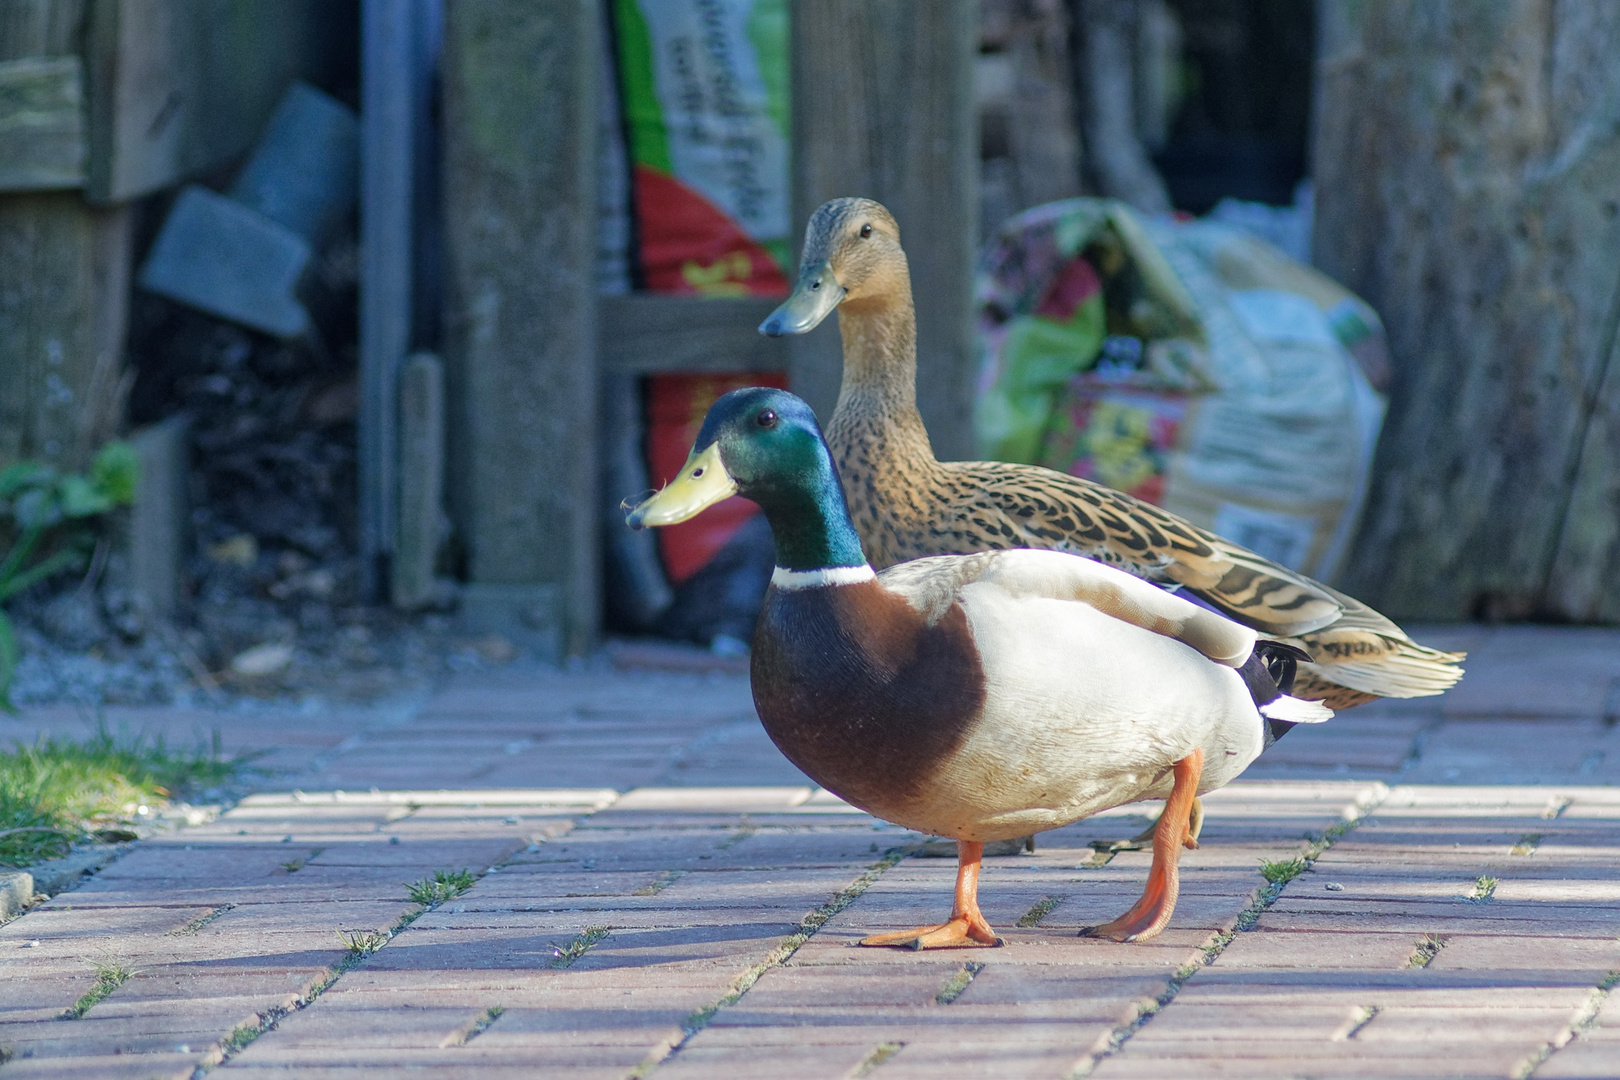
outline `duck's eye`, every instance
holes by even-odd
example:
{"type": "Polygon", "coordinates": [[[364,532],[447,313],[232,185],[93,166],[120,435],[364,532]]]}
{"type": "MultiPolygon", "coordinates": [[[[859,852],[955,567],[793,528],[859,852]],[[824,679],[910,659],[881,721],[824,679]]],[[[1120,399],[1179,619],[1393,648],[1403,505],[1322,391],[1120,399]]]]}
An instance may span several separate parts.
{"type": "Polygon", "coordinates": [[[778,421],[778,416],[772,409],[765,409],[757,417],[756,421],[759,426],[766,429],[774,428],[778,421]]]}
{"type": "Polygon", "coordinates": [[[700,467],[694,470],[691,475],[694,478],[698,478],[702,476],[704,472],[704,468],[700,467]]]}
{"type": "Polygon", "coordinates": [[[864,239],[869,238],[872,234],[872,227],[869,222],[862,225],[859,236],[864,239]]]}
{"type": "Polygon", "coordinates": [[[813,292],[820,289],[822,283],[819,278],[811,283],[810,288],[813,292]]]}

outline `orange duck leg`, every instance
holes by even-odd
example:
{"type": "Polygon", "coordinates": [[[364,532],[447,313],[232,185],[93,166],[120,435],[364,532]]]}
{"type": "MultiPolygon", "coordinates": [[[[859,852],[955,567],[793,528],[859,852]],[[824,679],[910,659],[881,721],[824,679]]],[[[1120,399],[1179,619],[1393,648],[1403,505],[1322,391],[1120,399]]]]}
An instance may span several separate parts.
{"type": "Polygon", "coordinates": [[[1195,847],[1190,819],[1202,770],[1203,754],[1201,749],[1174,764],[1174,786],[1155,829],[1151,870],[1143,895],[1125,914],[1107,923],[1082,930],[1081,935],[1103,937],[1122,942],[1146,940],[1160,933],[1171,919],[1179,893],[1178,860],[1183,846],[1195,847]]]}
{"type": "Polygon", "coordinates": [[[952,917],[945,923],[866,937],[859,943],[863,946],[895,946],[916,949],[970,946],[998,946],[1004,943],[982,916],[976,901],[977,885],[984,844],[978,842],[958,841],[959,866],[952,917]]]}

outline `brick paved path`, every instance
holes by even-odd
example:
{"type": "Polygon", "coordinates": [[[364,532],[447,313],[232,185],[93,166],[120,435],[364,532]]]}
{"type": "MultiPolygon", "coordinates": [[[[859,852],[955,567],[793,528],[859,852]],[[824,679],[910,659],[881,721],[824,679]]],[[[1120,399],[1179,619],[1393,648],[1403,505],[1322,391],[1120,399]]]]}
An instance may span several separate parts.
{"type": "MultiPolygon", "coordinates": [[[[1365,708],[1287,737],[1240,782],[1210,798],[1202,848],[1183,857],[1183,897],[1170,930],[1146,945],[1078,939],[1076,929],[1120,913],[1141,889],[1148,853],[1097,851],[1147,822],[1134,806],[1041,837],[1037,853],[987,860],[980,898],[1006,948],[915,953],[852,948],[860,935],[938,919],[948,908],[955,861],[918,853],[919,837],[857,813],[807,782],[763,738],[741,677],[512,670],[464,678],[421,706],[325,714],[113,713],[176,737],[217,724],[231,749],[277,748],[261,790],[213,822],[136,844],[103,871],[0,929],[0,1077],[389,1077],[920,1077],[1620,1077],[1620,861],[1620,635],[1576,630],[1462,629],[1428,637],[1475,651],[1464,686],[1441,701],[1365,708]],[[470,890],[431,909],[410,901],[405,883],[464,867],[480,875],[470,890]],[[97,963],[133,973],[79,1019],[59,1019],[97,981],[97,963]],[[1280,887],[1267,885],[1259,862],[1315,861],[1280,887]]],[[[83,724],[68,712],[42,712],[0,725],[0,739],[83,724]]]]}

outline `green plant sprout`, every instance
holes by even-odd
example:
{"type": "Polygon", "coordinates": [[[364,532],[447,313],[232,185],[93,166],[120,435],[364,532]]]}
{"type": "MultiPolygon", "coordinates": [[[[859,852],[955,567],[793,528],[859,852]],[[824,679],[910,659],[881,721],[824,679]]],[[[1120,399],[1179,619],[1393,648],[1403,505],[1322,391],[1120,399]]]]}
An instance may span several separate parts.
{"type": "Polygon", "coordinates": [[[90,561],[98,545],[106,543],[100,519],[114,509],[133,503],[139,476],[138,456],[126,442],[112,442],[101,448],[86,473],[65,473],[37,461],[20,461],[0,470],[0,544],[8,544],[0,561],[0,709],[15,712],[8,693],[19,657],[14,629],[2,605],[34,585],[90,561]]]}

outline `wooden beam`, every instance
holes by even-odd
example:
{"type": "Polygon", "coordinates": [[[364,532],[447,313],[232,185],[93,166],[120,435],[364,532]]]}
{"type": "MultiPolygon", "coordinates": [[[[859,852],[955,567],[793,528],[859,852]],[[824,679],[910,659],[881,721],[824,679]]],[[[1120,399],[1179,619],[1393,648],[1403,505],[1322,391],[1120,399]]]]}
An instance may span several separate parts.
{"type": "Polygon", "coordinates": [[[85,139],[82,98],[83,66],[77,55],[0,61],[0,192],[81,188],[85,177],[85,139]]]}
{"type": "MultiPolygon", "coordinates": [[[[398,417],[409,405],[399,397],[399,372],[411,347],[419,342],[417,311],[423,253],[418,250],[419,223],[429,212],[430,191],[425,190],[431,111],[432,64],[439,30],[436,5],[422,0],[364,0],[361,12],[362,79],[360,201],[361,257],[359,360],[361,398],[359,418],[359,538],[368,594],[377,599],[385,576],[383,568],[396,547],[401,489],[407,480],[399,475],[398,417]]],[[[431,571],[433,553],[418,554],[431,571]]]]}
{"type": "MultiPolygon", "coordinates": [[[[978,38],[978,5],[972,0],[795,0],[791,7],[795,222],[803,223],[824,200],[840,196],[866,196],[884,203],[897,218],[910,265],[918,318],[918,402],[938,456],[963,459],[972,453],[971,404],[977,364],[971,309],[972,276],[978,232],[978,128],[972,78],[978,38]]],[[[792,385],[824,418],[830,415],[841,377],[839,334],[830,319],[825,327],[792,342],[792,385]]]]}
{"type": "Polygon", "coordinates": [[[780,301],[771,298],[699,299],[645,293],[601,298],[598,302],[600,315],[599,344],[600,365],[604,373],[787,371],[790,363],[785,340],[766,338],[756,329],[780,301]]]}
{"type": "Polygon", "coordinates": [[[465,551],[470,605],[495,622],[504,603],[515,613],[505,625],[534,627],[550,619],[568,651],[585,650],[595,636],[600,606],[598,579],[596,291],[596,170],[598,11],[592,0],[459,0],[447,6],[443,66],[447,300],[452,510],[465,551]]]}

